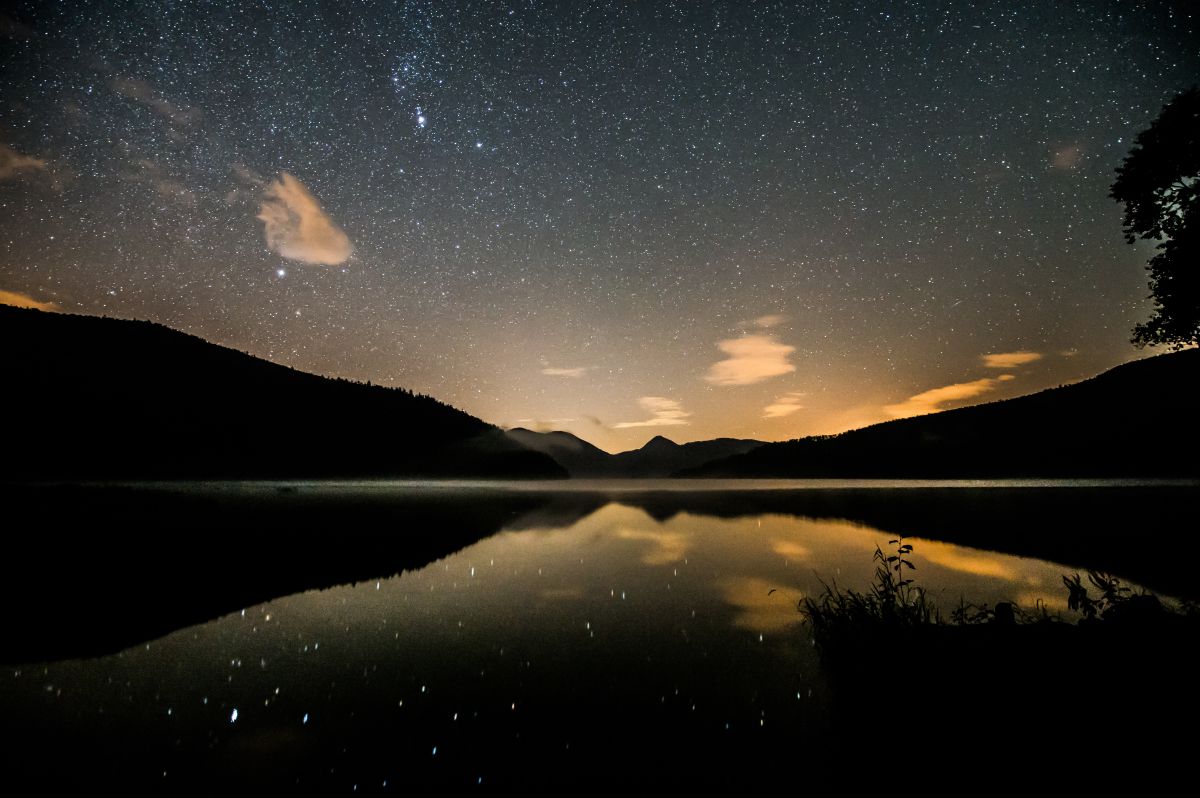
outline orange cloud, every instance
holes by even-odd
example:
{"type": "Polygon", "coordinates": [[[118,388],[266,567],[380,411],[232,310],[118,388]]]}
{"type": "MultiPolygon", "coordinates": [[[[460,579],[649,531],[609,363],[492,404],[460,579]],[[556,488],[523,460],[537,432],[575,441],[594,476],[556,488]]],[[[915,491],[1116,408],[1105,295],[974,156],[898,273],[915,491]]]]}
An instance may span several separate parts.
{"type": "Polygon", "coordinates": [[[1041,359],[1043,355],[1039,353],[1030,351],[1018,351],[1014,352],[983,355],[982,357],[985,367],[1001,369],[1012,369],[1041,359]]]}
{"type": "Polygon", "coordinates": [[[571,378],[579,378],[584,376],[589,369],[586,367],[566,368],[546,367],[541,370],[542,375],[571,378]]]}
{"type": "Polygon", "coordinates": [[[802,392],[790,392],[778,398],[771,404],[764,408],[763,418],[767,419],[785,417],[804,408],[800,401],[806,394],[802,392]]]}
{"type": "Polygon", "coordinates": [[[793,587],[784,586],[756,577],[739,576],[720,580],[718,586],[726,603],[733,606],[737,612],[733,623],[738,627],[765,634],[784,632],[802,623],[804,618],[797,610],[797,606],[804,596],[803,592],[793,587]]]}
{"type": "Polygon", "coordinates": [[[664,565],[682,561],[690,547],[690,541],[689,536],[679,532],[639,530],[624,528],[617,531],[617,537],[626,540],[646,541],[652,545],[641,557],[641,563],[651,566],[664,565]]]}
{"type": "Polygon", "coordinates": [[[0,181],[18,177],[21,172],[38,171],[45,171],[48,165],[45,160],[22,154],[7,144],[0,143],[0,181]]]}
{"type": "Polygon", "coordinates": [[[771,541],[771,549],[777,554],[786,558],[798,560],[808,558],[811,553],[809,548],[795,541],[784,539],[776,539],[771,541]]]}
{"type": "Polygon", "coordinates": [[[36,300],[25,294],[4,290],[0,290],[0,304],[13,306],[21,308],[28,308],[51,312],[59,311],[58,305],[52,302],[43,302],[36,300]]]}
{"type": "Polygon", "coordinates": [[[984,378],[970,382],[954,384],[932,389],[913,396],[900,403],[884,406],[883,410],[896,419],[932,413],[945,409],[945,405],[970,399],[992,391],[1002,382],[1014,379],[1012,375],[1005,374],[995,378],[984,378]]]}
{"type": "Polygon", "coordinates": [[[285,258],[311,264],[338,265],[347,261],[353,252],[353,247],[346,235],[323,210],[317,200],[299,180],[284,171],[278,179],[267,186],[258,217],[264,224],[264,230],[268,247],[285,258]]]}
{"type": "Polygon", "coordinates": [[[680,402],[663,397],[648,396],[638,399],[639,405],[646,411],[652,414],[651,418],[643,421],[629,422],[621,422],[613,425],[614,429],[661,426],[687,425],[691,422],[685,420],[693,414],[683,411],[680,402]]]}
{"type": "Polygon", "coordinates": [[[1014,582],[1020,581],[1021,576],[1012,566],[1012,558],[1000,555],[939,542],[922,540],[920,546],[921,556],[930,562],[945,568],[977,576],[1001,579],[1014,582]]]}
{"type": "Polygon", "coordinates": [[[788,362],[788,358],[795,348],[779,342],[772,334],[754,334],[718,342],[717,347],[729,357],[712,365],[704,379],[711,384],[725,386],[754,384],[776,376],[794,372],[796,367],[788,362]]]}

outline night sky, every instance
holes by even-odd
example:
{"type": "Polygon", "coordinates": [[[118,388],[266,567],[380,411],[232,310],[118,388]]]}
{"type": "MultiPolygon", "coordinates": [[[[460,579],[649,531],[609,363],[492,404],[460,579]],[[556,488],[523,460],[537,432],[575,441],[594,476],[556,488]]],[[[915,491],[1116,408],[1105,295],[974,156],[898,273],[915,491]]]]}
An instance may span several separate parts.
{"type": "Polygon", "coordinates": [[[1128,343],[1132,325],[1150,315],[1144,266],[1152,247],[1123,243],[1120,206],[1106,196],[1118,164],[1170,97],[1200,80],[1200,23],[1187,2],[731,2],[432,2],[14,4],[0,18],[0,300],[73,312],[150,319],[302,370],[417,389],[497,424],[569,430],[611,451],[636,447],[657,433],[681,442],[726,435],[774,440],[837,431],[885,419],[1033,392],[1145,355],[1128,343]]]}

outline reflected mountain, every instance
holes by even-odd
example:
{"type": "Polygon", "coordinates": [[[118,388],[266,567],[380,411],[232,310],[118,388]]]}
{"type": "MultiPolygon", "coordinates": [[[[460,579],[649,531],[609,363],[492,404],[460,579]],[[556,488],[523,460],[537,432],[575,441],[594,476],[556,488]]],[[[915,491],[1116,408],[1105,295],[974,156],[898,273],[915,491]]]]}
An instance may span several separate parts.
{"type": "Polygon", "coordinates": [[[0,600],[12,609],[0,640],[0,661],[23,661],[103,654],[279,596],[397,574],[424,566],[494,533],[543,504],[542,498],[524,492],[478,491],[469,502],[448,491],[329,490],[265,484],[212,486],[33,486],[0,488],[8,529],[24,532],[7,536],[0,574],[0,600]]]}
{"type": "MultiPolygon", "coordinates": [[[[615,503],[642,511],[651,526],[622,531],[625,539],[655,544],[646,557],[665,564],[681,551],[678,537],[664,537],[652,524],[707,519],[788,518],[837,521],[889,535],[922,538],[1112,572],[1170,596],[1197,597],[1200,590],[1186,558],[1170,555],[1185,546],[1196,494],[1195,486],[920,488],[852,487],[755,489],[742,480],[706,491],[589,489],[549,491],[548,486],[364,483],[230,484],[202,483],[150,486],[40,486],[0,489],[10,527],[27,532],[8,537],[0,599],[15,609],[0,648],[0,660],[15,662],[108,652],[278,596],[388,576],[421,567],[497,533],[565,529],[615,503]]],[[[963,554],[931,546],[928,553],[948,568],[970,569],[963,554]]],[[[754,593],[730,586],[753,615],[754,593]]],[[[785,541],[778,554],[796,559],[803,553],[785,541]]]]}

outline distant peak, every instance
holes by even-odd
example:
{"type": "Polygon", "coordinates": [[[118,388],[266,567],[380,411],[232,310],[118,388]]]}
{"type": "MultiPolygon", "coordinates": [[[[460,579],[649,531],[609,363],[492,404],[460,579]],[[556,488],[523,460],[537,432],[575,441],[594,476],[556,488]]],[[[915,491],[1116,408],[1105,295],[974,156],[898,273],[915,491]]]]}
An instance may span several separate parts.
{"type": "Polygon", "coordinates": [[[679,444],[663,436],[659,435],[649,440],[642,448],[643,450],[665,448],[678,448],[679,444]]]}

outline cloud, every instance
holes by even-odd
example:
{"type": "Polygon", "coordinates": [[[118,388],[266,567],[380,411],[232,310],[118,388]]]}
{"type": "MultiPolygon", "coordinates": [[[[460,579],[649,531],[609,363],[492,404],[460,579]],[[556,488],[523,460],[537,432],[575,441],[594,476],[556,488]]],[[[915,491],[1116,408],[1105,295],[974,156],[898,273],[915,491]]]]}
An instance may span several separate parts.
{"type": "Polygon", "coordinates": [[[776,539],[771,541],[771,549],[777,554],[786,558],[791,559],[799,560],[808,558],[812,551],[807,547],[795,541],[784,539],[776,539]]]}
{"type": "Polygon", "coordinates": [[[800,403],[800,401],[806,394],[803,392],[790,392],[778,398],[771,404],[764,408],[763,418],[768,419],[785,417],[804,408],[800,403]]]}
{"type": "Polygon", "coordinates": [[[35,32],[32,28],[4,13],[0,13],[0,36],[11,39],[22,40],[30,38],[34,36],[35,32]]]}
{"type": "Polygon", "coordinates": [[[785,321],[787,317],[780,314],[769,314],[759,317],[754,320],[754,325],[760,328],[767,329],[778,325],[785,321]]]}
{"type": "Polygon", "coordinates": [[[45,160],[21,154],[9,145],[0,142],[0,180],[7,180],[21,176],[22,172],[36,172],[45,171],[48,165],[45,160]]]}
{"type": "Polygon", "coordinates": [[[970,382],[953,384],[929,390],[911,397],[901,403],[883,406],[884,411],[895,418],[901,418],[939,412],[947,404],[971,399],[994,390],[1000,383],[1014,379],[1013,375],[1004,374],[994,378],[984,378],[970,382]]]}
{"type": "Polygon", "coordinates": [[[279,179],[267,185],[258,217],[263,222],[267,246],[285,258],[312,264],[336,265],[346,262],[353,252],[353,247],[346,235],[323,210],[317,200],[300,181],[284,171],[279,179]]]}
{"type": "Polygon", "coordinates": [[[515,424],[526,428],[536,432],[548,432],[560,430],[566,424],[576,421],[576,418],[557,418],[543,419],[524,418],[520,419],[516,419],[515,424]]]}
{"type": "Polygon", "coordinates": [[[133,164],[137,169],[126,176],[134,182],[149,185],[163,199],[189,207],[197,204],[197,194],[179,181],[172,178],[162,166],[148,159],[137,159],[133,164]]]}
{"type": "Polygon", "coordinates": [[[638,400],[639,405],[647,412],[651,414],[652,418],[642,421],[617,423],[613,425],[614,429],[642,427],[667,426],[686,425],[690,423],[686,419],[692,415],[683,410],[679,402],[664,397],[652,396],[645,396],[638,400]]]}
{"type": "Polygon", "coordinates": [[[1043,355],[1039,353],[1030,351],[1017,351],[1015,352],[983,355],[982,359],[986,367],[1000,369],[1011,369],[1034,362],[1041,359],[1043,355]]]}
{"type": "Polygon", "coordinates": [[[704,379],[711,384],[725,386],[754,384],[770,378],[793,372],[796,368],[786,359],[796,349],[780,342],[771,334],[754,334],[735,339],[719,341],[717,347],[729,357],[712,365],[704,379]]]}
{"type": "Polygon", "coordinates": [[[645,541],[652,544],[642,557],[640,562],[649,566],[668,565],[683,560],[690,546],[689,537],[683,533],[677,532],[655,531],[646,531],[623,528],[618,531],[617,536],[625,540],[645,541]]]}
{"type": "Polygon", "coordinates": [[[1083,156],[1083,149],[1077,145],[1069,145],[1060,148],[1053,153],[1051,157],[1050,164],[1051,168],[1059,170],[1069,170],[1075,168],[1081,160],[1083,156]]]}
{"type": "Polygon", "coordinates": [[[45,311],[49,311],[54,312],[59,310],[58,305],[52,302],[44,302],[36,300],[29,296],[18,292],[0,290],[0,304],[13,306],[21,308],[30,308],[45,311]]]}
{"type": "Polygon", "coordinates": [[[542,375],[550,376],[572,378],[580,378],[584,376],[590,367],[562,368],[556,368],[547,366],[541,370],[542,375]]]}
{"type": "Polygon", "coordinates": [[[148,107],[161,117],[180,127],[186,127],[198,121],[203,115],[201,110],[173,104],[162,97],[149,82],[140,79],[116,77],[111,80],[111,86],[116,93],[125,98],[142,104],[148,107]]]}
{"type": "Polygon", "coordinates": [[[1020,581],[1020,576],[1012,566],[1010,558],[1006,556],[960,548],[956,546],[935,541],[922,541],[921,554],[924,559],[948,569],[979,576],[1001,579],[1016,582],[1020,581]]]}
{"type": "Polygon", "coordinates": [[[764,634],[773,634],[787,631],[803,622],[803,616],[796,612],[796,607],[804,597],[803,592],[796,588],[755,577],[739,576],[720,580],[718,584],[725,602],[735,608],[736,614],[733,622],[735,626],[764,634]]]}

